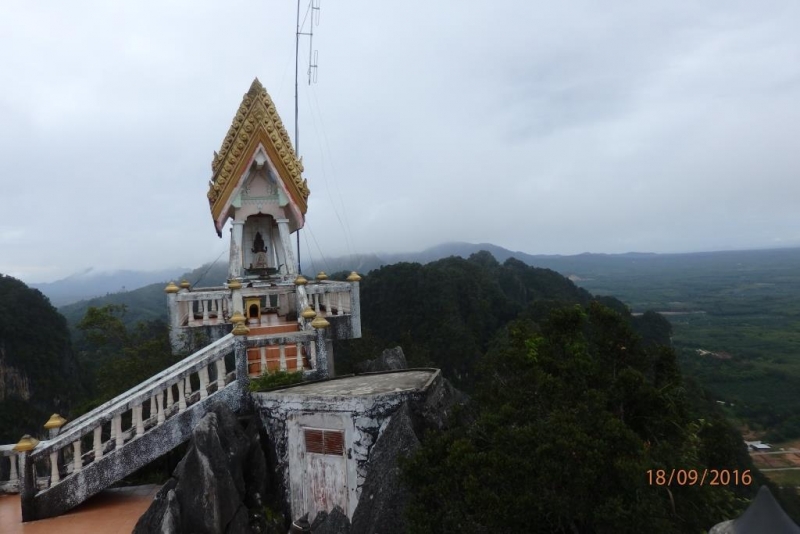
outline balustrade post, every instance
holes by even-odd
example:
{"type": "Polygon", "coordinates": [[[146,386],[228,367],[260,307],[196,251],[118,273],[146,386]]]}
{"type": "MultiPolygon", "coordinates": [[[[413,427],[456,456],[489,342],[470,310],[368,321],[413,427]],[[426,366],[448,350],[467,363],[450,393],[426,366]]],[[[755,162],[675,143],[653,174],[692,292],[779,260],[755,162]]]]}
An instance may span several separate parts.
{"type": "Polygon", "coordinates": [[[241,409],[248,407],[250,397],[249,390],[250,379],[249,377],[247,355],[247,331],[246,327],[238,331],[243,333],[236,334],[238,326],[245,326],[242,324],[237,324],[233,331],[235,335],[234,342],[234,353],[235,357],[237,385],[241,396],[241,409]]]}
{"type": "Polygon", "coordinates": [[[9,478],[9,482],[13,484],[14,482],[18,482],[18,465],[19,459],[17,454],[11,454],[9,457],[10,463],[9,478]]]}
{"type": "Polygon", "coordinates": [[[202,299],[201,302],[203,313],[202,325],[208,325],[209,323],[209,301],[206,299],[202,299]]]}
{"type": "Polygon", "coordinates": [[[216,361],[217,383],[217,391],[219,391],[225,387],[225,377],[226,373],[225,364],[225,358],[223,357],[216,361]]]}
{"type": "Polygon", "coordinates": [[[142,436],[144,433],[144,425],[142,411],[143,413],[143,408],[142,403],[138,405],[133,407],[133,413],[135,429],[135,435],[137,438],[142,436]]]}
{"type": "Polygon", "coordinates": [[[73,473],[79,473],[82,469],[82,456],[81,443],[80,439],[73,443],[73,473]]]}
{"type": "Polygon", "coordinates": [[[286,371],[287,367],[285,349],[285,345],[282,341],[279,344],[279,359],[280,371],[286,371]]]}
{"type": "Polygon", "coordinates": [[[60,480],[60,475],[59,471],[58,462],[59,451],[52,451],[49,456],[50,461],[51,477],[50,484],[51,486],[57,484],[60,480]]]}
{"type": "MultiPolygon", "coordinates": [[[[266,347],[263,346],[259,347],[260,363],[260,374],[268,373],[268,366],[266,356],[266,347]]],[[[248,373],[249,375],[249,368],[248,373]]]]}
{"type": "Polygon", "coordinates": [[[162,425],[165,421],[165,416],[164,409],[163,405],[162,392],[158,392],[155,396],[157,405],[157,425],[162,425]]]}
{"type": "Polygon", "coordinates": [[[121,414],[115,416],[112,420],[112,424],[114,428],[115,448],[118,450],[123,446],[124,442],[124,437],[122,431],[122,427],[121,414]]]}
{"type": "Polygon", "coordinates": [[[209,383],[208,368],[207,366],[203,366],[198,372],[200,385],[200,398],[203,399],[207,397],[208,393],[207,389],[209,383]]]}
{"type": "Polygon", "coordinates": [[[31,459],[29,451],[19,453],[20,483],[19,487],[22,516],[22,522],[32,521],[36,519],[35,498],[38,489],[36,486],[36,475],[34,461],[31,459]]]}
{"type": "Polygon", "coordinates": [[[317,315],[321,314],[320,313],[320,308],[319,295],[315,292],[312,296],[313,299],[314,309],[317,315]]]}
{"type": "Polygon", "coordinates": [[[93,443],[94,459],[96,461],[102,458],[104,453],[103,451],[102,438],[102,425],[100,425],[94,429],[93,443]]]}
{"type": "Polygon", "coordinates": [[[296,342],[296,371],[301,372],[303,371],[304,367],[303,359],[302,354],[302,346],[300,342],[296,342]]]}
{"type": "Polygon", "coordinates": [[[174,403],[173,392],[173,385],[172,387],[171,385],[167,387],[166,392],[166,409],[168,413],[171,409],[174,403]]]}
{"type": "Polygon", "coordinates": [[[178,407],[179,412],[184,411],[187,407],[185,392],[185,381],[182,379],[180,379],[177,384],[178,384],[178,401],[179,409],[178,407]]]}
{"type": "MultiPolygon", "coordinates": [[[[306,278],[301,274],[296,277],[294,281],[296,288],[295,292],[296,298],[296,308],[298,315],[308,306],[308,302],[307,293],[305,289],[305,286],[308,282],[306,278]]],[[[302,327],[302,321],[301,324],[302,327]]]]}
{"type": "Polygon", "coordinates": [[[320,378],[329,378],[328,360],[327,347],[324,333],[325,329],[330,323],[322,317],[318,317],[311,322],[311,326],[316,329],[316,351],[316,364],[317,372],[320,378]]]}
{"type": "Polygon", "coordinates": [[[350,312],[351,318],[352,338],[361,338],[360,302],[360,295],[359,282],[362,278],[354,271],[347,277],[347,281],[351,283],[350,298],[350,312]]]}

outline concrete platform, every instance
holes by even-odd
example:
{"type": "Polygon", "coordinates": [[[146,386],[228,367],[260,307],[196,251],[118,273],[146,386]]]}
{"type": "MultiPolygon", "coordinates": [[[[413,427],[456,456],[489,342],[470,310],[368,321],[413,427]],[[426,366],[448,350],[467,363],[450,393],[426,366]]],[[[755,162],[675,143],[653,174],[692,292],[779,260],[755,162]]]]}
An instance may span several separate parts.
{"type": "Polygon", "coordinates": [[[110,534],[130,534],[139,518],[144,513],[151,503],[160,486],[156,485],[147,485],[106,490],[77,507],[68,513],[59,517],[26,523],[22,523],[20,499],[18,495],[0,495],[0,534],[91,534],[95,533],[110,534]]]}
{"type": "Polygon", "coordinates": [[[292,395],[290,396],[305,395],[320,397],[352,397],[405,392],[425,389],[438,373],[437,369],[413,369],[401,371],[380,373],[371,373],[332,379],[326,381],[300,385],[270,392],[266,394],[271,396],[292,395]]]}

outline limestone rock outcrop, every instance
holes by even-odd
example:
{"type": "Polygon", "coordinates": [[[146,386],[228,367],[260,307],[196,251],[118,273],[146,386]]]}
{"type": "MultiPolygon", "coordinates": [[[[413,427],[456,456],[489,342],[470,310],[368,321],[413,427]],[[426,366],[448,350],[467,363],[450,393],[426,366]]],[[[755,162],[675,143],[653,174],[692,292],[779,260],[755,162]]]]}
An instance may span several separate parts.
{"type": "Polygon", "coordinates": [[[402,534],[406,532],[405,508],[408,501],[408,492],[401,480],[399,458],[411,455],[420,447],[420,442],[414,431],[409,405],[404,403],[393,415],[371,452],[366,478],[362,487],[359,502],[353,514],[351,534],[402,534]]]}
{"type": "Polygon", "coordinates": [[[311,527],[313,534],[352,534],[351,524],[349,519],[341,507],[335,506],[333,510],[329,513],[325,512],[318,513],[311,527]]]}
{"type": "Polygon", "coordinates": [[[253,421],[245,431],[234,414],[224,405],[220,405],[204,417],[194,430],[188,452],[175,469],[171,478],[158,493],[150,507],[137,523],[133,534],[165,533],[228,534],[262,531],[257,525],[263,523],[263,518],[251,517],[250,510],[259,511],[265,490],[267,478],[266,462],[253,421]],[[251,522],[256,528],[251,530],[251,522]]]}
{"type": "Polygon", "coordinates": [[[360,373],[371,372],[380,372],[407,369],[408,365],[402,347],[398,346],[390,349],[385,349],[379,357],[373,360],[366,360],[355,365],[356,371],[360,373]]]}

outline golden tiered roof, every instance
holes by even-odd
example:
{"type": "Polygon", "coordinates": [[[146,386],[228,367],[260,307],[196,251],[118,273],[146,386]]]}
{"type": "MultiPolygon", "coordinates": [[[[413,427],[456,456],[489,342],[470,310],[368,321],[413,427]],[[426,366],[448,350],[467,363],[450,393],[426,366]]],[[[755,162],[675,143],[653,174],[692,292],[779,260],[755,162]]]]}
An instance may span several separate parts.
{"type": "Polygon", "coordinates": [[[307,210],[307,200],[310,192],[306,180],[302,178],[303,165],[297,156],[272,100],[260,81],[256,78],[245,95],[219,152],[215,152],[212,163],[212,178],[209,184],[208,197],[213,218],[219,235],[224,223],[223,211],[228,205],[240,178],[245,172],[259,144],[263,145],[271,162],[275,167],[292,200],[304,216],[307,210]]]}

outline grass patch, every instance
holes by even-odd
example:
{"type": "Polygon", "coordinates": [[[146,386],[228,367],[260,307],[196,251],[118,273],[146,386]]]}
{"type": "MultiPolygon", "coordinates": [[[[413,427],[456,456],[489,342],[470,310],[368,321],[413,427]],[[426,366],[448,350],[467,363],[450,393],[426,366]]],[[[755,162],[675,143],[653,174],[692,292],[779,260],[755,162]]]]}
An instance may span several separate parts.
{"type": "Polygon", "coordinates": [[[258,377],[251,380],[249,388],[251,392],[257,392],[266,391],[274,388],[292,385],[303,381],[303,372],[297,372],[277,371],[272,373],[266,373],[258,377]]]}

